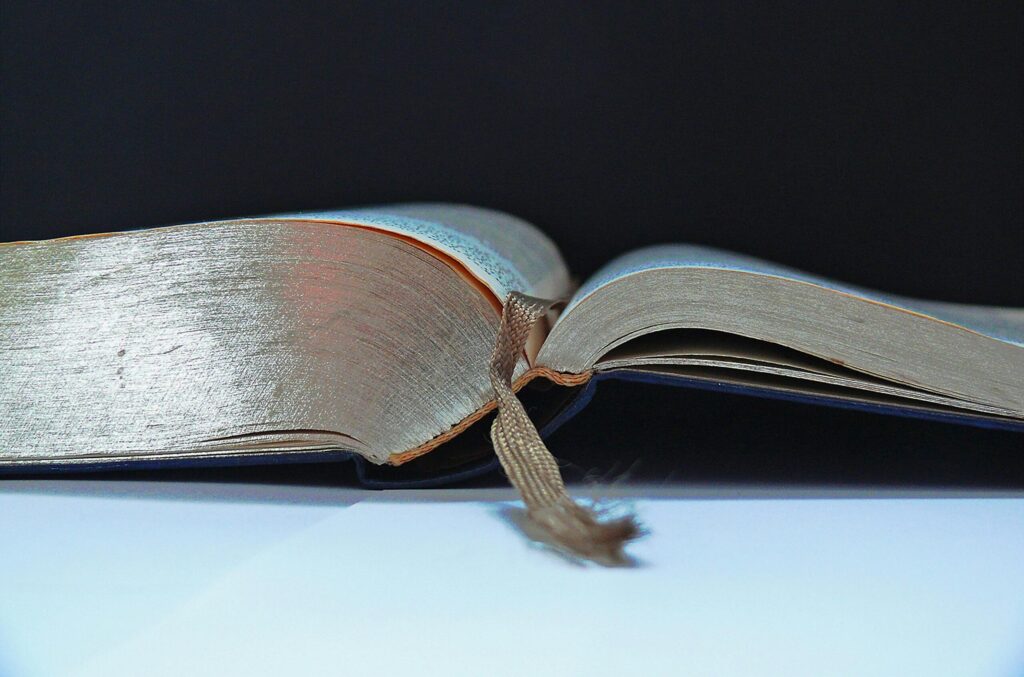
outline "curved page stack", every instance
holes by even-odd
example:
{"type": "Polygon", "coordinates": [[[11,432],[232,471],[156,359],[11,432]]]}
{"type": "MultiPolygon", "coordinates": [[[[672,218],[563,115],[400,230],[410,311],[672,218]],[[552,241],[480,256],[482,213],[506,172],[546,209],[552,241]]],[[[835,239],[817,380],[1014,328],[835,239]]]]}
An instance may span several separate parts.
{"type": "Polygon", "coordinates": [[[555,245],[537,229],[507,214],[462,205],[414,204],[221,221],[43,241],[0,244],[0,470],[26,472],[153,465],[317,460],[352,454],[373,464],[402,465],[426,455],[443,461],[435,466],[454,473],[467,458],[455,439],[495,407],[487,370],[505,298],[512,291],[567,302],[536,329],[515,371],[515,387],[543,379],[568,389],[549,413],[561,421],[587,401],[598,379],[626,378],[771,396],[994,427],[1024,429],[1024,309],[989,308],[906,299],[864,290],[747,257],[699,246],[667,245],[625,253],[576,288],[555,245]]]}

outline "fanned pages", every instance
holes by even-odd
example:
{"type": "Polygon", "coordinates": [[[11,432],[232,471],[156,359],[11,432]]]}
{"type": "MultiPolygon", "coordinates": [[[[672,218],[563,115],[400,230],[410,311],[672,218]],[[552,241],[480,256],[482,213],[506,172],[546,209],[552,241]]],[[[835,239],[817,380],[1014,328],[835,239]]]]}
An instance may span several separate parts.
{"type": "Polygon", "coordinates": [[[758,260],[703,247],[674,245],[648,248],[624,255],[597,273],[577,293],[548,336],[537,361],[557,371],[640,369],[699,378],[745,380],[769,388],[835,392],[863,398],[902,398],[919,406],[962,410],[1011,419],[1024,416],[1024,310],[922,302],[885,295],[834,282],[758,260]]]}
{"type": "Polygon", "coordinates": [[[546,295],[567,294],[567,272],[551,242],[533,228],[508,216],[469,207],[421,207],[434,221],[419,219],[416,205],[383,212],[336,212],[200,224],[0,247],[0,345],[5,353],[0,364],[0,461],[9,465],[78,464],[286,454],[339,448],[354,451],[377,463],[444,433],[491,400],[486,368],[500,319],[500,300],[511,287],[546,295]]]}
{"type": "Polygon", "coordinates": [[[487,368],[500,321],[501,302],[513,291],[548,299],[571,299],[553,324],[540,323],[513,373],[514,388],[541,376],[570,387],[595,376],[651,372],[671,382],[739,385],[756,394],[799,393],[804,399],[869,403],[896,413],[939,413],[953,420],[1024,428],[1024,311],[905,300],[855,288],[738,255],[680,244],[627,253],[587,280],[575,294],[560,253],[540,231],[509,215],[467,206],[421,204],[253,218],[0,246],[0,469],[105,467],[113,464],[215,462],[240,458],[285,461],[337,450],[353,452],[376,464],[401,464],[447,443],[495,406],[487,368]]]}

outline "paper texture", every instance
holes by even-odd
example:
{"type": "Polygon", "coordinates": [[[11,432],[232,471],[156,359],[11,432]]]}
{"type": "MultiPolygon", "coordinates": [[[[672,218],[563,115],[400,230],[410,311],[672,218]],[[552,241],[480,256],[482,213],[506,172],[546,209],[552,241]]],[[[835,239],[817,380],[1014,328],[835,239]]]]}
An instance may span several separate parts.
{"type": "Polygon", "coordinates": [[[924,314],[1009,343],[1024,345],[1024,309],[1001,308],[942,303],[912,299],[870,290],[821,277],[755,258],[707,247],[679,244],[672,244],[644,248],[627,253],[611,261],[587,280],[576,293],[567,309],[566,314],[583,299],[606,284],[641,271],[672,268],[710,268],[753,273],[799,281],[924,314]]]}
{"type": "Polygon", "coordinates": [[[271,217],[281,219],[318,220],[366,225],[410,237],[430,245],[457,259],[490,288],[501,302],[513,290],[545,298],[559,298],[569,293],[569,278],[566,266],[554,244],[538,230],[526,222],[506,214],[471,206],[430,203],[419,204],[387,205],[356,209],[282,214],[271,217]]]}

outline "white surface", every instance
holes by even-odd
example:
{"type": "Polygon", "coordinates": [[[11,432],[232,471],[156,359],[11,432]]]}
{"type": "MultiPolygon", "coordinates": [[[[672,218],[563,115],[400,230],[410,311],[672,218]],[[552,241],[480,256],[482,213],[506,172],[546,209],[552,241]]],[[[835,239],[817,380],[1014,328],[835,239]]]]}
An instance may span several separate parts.
{"type": "Polygon", "coordinates": [[[747,498],[722,500],[722,491],[683,488],[668,496],[634,499],[635,508],[653,534],[631,548],[642,564],[632,569],[581,568],[528,544],[502,520],[494,492],[363,492],[337,489],[57,481],[0,483],[0,675],[40,675],[532,674],[859,675],[1024,675],[1024,498],[801,498],[790,492],[746,492],[747,498]]]}

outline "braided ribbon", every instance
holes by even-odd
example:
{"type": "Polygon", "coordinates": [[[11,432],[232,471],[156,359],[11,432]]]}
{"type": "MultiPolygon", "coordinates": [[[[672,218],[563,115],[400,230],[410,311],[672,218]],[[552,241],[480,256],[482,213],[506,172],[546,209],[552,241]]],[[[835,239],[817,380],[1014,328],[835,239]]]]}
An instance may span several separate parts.
{"type": "Polygon", "coordinates": [[[491,429],[491,437],[497,456],[509,479],[524,501],[531,530],[537,532],[548,543],[573,555],[605,564],[621,564],[627,561],[623,548],[627,542],[641,535],[641,531],[633,516],[604,520],[591,508],[578,504],[568,495],[555,459],[547,448],[512,388],[513,372],[530,334],[537,321],[550,309],[553,303],[512,291],[506,300],[489,372],[497,404],[497,415],[491,429]]]}

